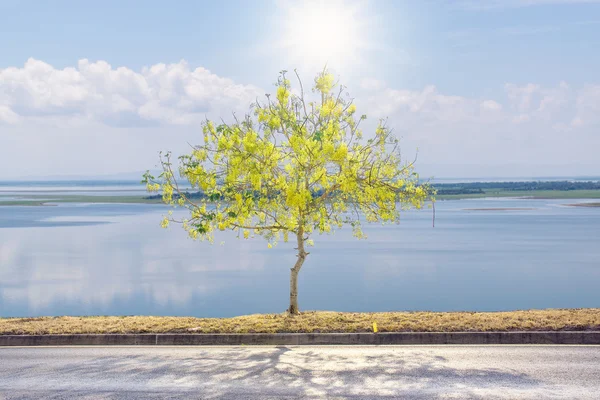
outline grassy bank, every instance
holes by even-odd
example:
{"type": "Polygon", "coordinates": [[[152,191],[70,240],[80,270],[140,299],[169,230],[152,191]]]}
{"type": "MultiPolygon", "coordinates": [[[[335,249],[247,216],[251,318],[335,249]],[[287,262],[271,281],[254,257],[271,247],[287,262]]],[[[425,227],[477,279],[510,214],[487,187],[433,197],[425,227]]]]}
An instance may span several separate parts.
{"type": "Polygon", "coordinates": [[[29,318],[0,318],[0,335],[20,334],[149,333],[253,333],[330,332],[372,332],[373,322],[377,323],[379,332],[447,332],[470,331],[523,331],[600,330],[600,309],[551,309],[505,312],[387,312],[373,313],[305,312],[297,316],[292,317],[285,314],[260,314],[228,318],[155,317],[143,316],[111,317],[51,317],[29,318]]]}

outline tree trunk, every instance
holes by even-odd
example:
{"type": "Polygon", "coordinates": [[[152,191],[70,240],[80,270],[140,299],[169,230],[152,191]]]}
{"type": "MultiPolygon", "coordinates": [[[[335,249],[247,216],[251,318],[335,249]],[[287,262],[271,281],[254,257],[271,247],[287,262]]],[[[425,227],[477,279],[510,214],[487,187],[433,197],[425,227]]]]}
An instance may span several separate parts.
{"type": "Polygon", "coordinates": [[[291,268],[290,281],[290,305],[288,311],[291,314],[299,314],[298,299],[298,275],[301,268],[308,254],[305,250],[304,245],[303,229],[299,228],[297,235],[298,251],[297,260],[293,268],[291,268]]]}

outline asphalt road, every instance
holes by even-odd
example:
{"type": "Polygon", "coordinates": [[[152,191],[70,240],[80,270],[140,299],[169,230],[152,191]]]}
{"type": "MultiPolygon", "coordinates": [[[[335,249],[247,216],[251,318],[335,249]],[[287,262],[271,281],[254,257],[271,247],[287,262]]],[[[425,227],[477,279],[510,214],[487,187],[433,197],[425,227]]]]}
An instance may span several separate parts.
{"type": "Polygon", "coordinates": [[[0,348],[0,399],[69,399],[73,398],[96,399],[217,399],[278,399],[337,398],[468,399],[600,399],[600,346],[352,346],[288,347],[76,347],[0,348]]]}

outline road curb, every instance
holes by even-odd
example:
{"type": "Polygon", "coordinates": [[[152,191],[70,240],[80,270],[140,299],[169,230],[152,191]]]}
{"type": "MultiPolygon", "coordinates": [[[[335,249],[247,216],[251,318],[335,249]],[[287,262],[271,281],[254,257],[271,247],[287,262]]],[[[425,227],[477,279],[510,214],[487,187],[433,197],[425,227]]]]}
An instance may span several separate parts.
{"type": "Polygon", "coordinates": [[[316,333],[242,334],[88,334],[62,335],[0,335],[0,346],[35,346],[122,345],[127,346],[141,345],[145,346],[162,345],[423,345],[446,344],[555,344],[600,345],[600,331],[540,331],[536,332],[519,331],[515,332],[410,332],[388,333],[316,333]]]}

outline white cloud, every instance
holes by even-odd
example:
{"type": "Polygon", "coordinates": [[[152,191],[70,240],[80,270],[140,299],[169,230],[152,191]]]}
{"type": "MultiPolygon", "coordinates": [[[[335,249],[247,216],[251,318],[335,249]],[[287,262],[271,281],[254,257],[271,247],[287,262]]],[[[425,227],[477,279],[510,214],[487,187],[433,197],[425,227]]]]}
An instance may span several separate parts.
{"type": "Polygon", "coordinates": [[[552,88],[546,89],[541,91],[541,99],[537,111],[542,112],[551,113],[560,109],[568,105],[571,95],[571,91],[569,85],[565,82],[561,82],[556,88],[552,88]]]}
{"type": "Polygon", "coordinates": [[[143,69],[139,72],[123,67],[114,68],[104,61],[91,62],[85,59],[79,61],[76,68],[57,69],[41,60],[29,59],[22,68],[0,69],[0,120],[9,123],[16,123],[23,118],[69,117],[96,120],[108,125],[127,126],[154,124],[187,124],[201,120],[207,114],[230,114],[231,110],[246,111],[250,103],[263,92],[254,86],[237,84],[229,79],[220,77],[201,67],[193,69],[184,61],[174,64],[159,64],[143,69]]]}
{"type": "Polygon", "coordinates": [[[590,84],[578,89],[571,88],[566,82],[560,82],[556,87],[542,87],[538,85],[529,84],[521,86],[510,84],[505,85],[506,92],[513,111],[519,114],[512,119],[519,122],[533,120],[551,122],[560,130],[567,126],[576,128],[589,127],[600,123],[600,84],[590,84]]]}
{"type": "MultiPolygon", "coordinates": [[[[192,68],[183,61],[176,64],[157,64],[137,72],[125,67],[115,68],[104,62],[80,61],[76,67],[57,69],[41,61],[31,59],[21,68],[0,69],[0,150],[0,178],[53,175],[100,175],[155,168],[159,149],[179,154],[189,150],[188,144],[200,141],[199,124],[206,114],[209,118],[229,117],[232,110],[247,112],[249,104],[264,93],[255,86],[238,84],[201,68],[192,68]]],[[[563,81],[551,87],[533,83],[518,84],[506,83],[503,93],[494,96],[472,97],[446,93],[431,85],[415,90],[390,87],[384,80],[362,79],[348,89],[356,99],[359,114],[367,114],[369,118],[364,125],[366,137],[372,133],[374,123],[379,118],[389,117],[389,124],[402,140],[402,150],[409,159],[419,147],[419,160],[433,165],[466,163],[482,165],[508,163],[548,165],[555,163],[579,162],[600,167],[594,149],[600,147],[600,83],[574,87],[563,81]]]]}
{"type": "Polygon", "coordinates": [[[538,93],[540,89],[539,85],[537,85],[530,83],[523,86],[519,86],[515,84],[509,84],[511,83],[505,85],[505,90],[511,102],[512,107],[516,109],[519,112],[523,113],[528,111],[531,109],[534,95],[538,93]]]}
{"type": "MultiPolygon", "coordinates": [[[[502,110],[502,105],[492,100],[484,100],[472,99],[460,96],[439,93],[435,86],[430,85],[420,90],[393,89],[389,88],[377,91],[373,90],[367,97],[366,107],[369,113],[373,116],[380,118],[387,116],[399,116],[412,121],[416,125],[422,123],[426,124],[439,123],[454,123],[478,120],[491,122],[495,120],[494,114],[502,110]]],[[[363,86],[363,88],[372,88],[372,86],[363,86]]]]}
{"type": "Polygon", "coordinates": [[[482,109],[492,111],[498,111],[502,110],[502,105],[493,100],[485,100],[481,102],[481,105],[482,109]]]}
{"type": "MultiPolygon", "coordinates": [[[[85,59],[79,61],[77,66],[58,69],[39,60],[29,59],[22,68],[0,69],[0,121],[10,124],[17,124],[31,121],[63,126],[81,127],[92,122],[112,126],[131,126],[165,124],[194,126],[207,115],[217,117],[230,115],[231,111],[246,112],[251,102],[265,93],[255,86],[237,84],[229,79],[220,77],[201,67],[193,69],[184,61],[174,64],[157,64],[137,72],[125,67],[114,68],[104,61],[92,62],[85,59]]],[[[496,123],[500,120],[518,122],[538,120],[574,126],[588,125],[598,122],[600,85],[588,85],[578,90],[573,89],[564,81],[553,87],[545,87],[532,83],[521,85],[509,83],[505,84],[506,99],[480,99],[442,93],[432,84],[420,90],[412,90],[389,88],[384,81],[366,78],[358,84],[362,92],[359,98],[371,116],[380,117],[400,115],[417,123],[496,123]]]]}
{"type": "Polygon", "coordinates": [[[600,125],[600,85],[587,85],[578,93],[576,105],[577,113],[572,122],[572,126],[600,125]]]}
{"type": "Polygon", "coordinates": [[[569,124],[572,120],[577,121],[574,126],[590,125],[600,123],[600,85],[589,84],[579,89],[574,89],[565,82],[561,82],[553,87],[543,87],[538,84],[530,83],[522,85],[508,83],[504,86],[506,97],[502,99],[479,99],[440,93],[435,86],[429,85],[420,90],[391,89],[382,82],[376,84],[361,85],[367,101],[363,104],[371,115],[380,118],[387,116],[401,117],[405,121],[412,121],[416,124],[441,124],[464,123],[487,124],[501,121],[519,123],[534,121],[559,125],[569,124]]]}
{"type": "MultiPolygon", "coordinates": [[[[548,87],[532,83],[522,85],[505,84],[505,95],[494,99],[481,99],[440,93],[435,86],[427,86],[420,90],[393,89],[383,83],[383,88],[367,90],[370,85],[363,85],[363,96],[357,96],[360,114],[364,112],[370,117],[383,118],[388,117],[388,125],[395,129],[402,142],[402,148],[408,159],[419,148],[419,161],[432,165],[471,164],[478,165],[567,165],[584,164],[588,167],[581,167],[581,173],[590,173],[589,166],[594,165],[600,169],[594,149],[600,146],[600,135],[594,134],[600,126],[600,85],[587,85],[581,88],[573,88],[563,81],[554,86],[548,87]]],[[[432,173],[439,176],[445,171],[438,171],[432,173]]],[[[478,174],[475,169],[470,175],[478,174]]]]}
{"type": "Polygon", "coordinates": [[[13,124],[18,122],[19,120],[19,116],[10,109],[9,107],[0,105],[0,123],[4,123],[13,124]]]}

